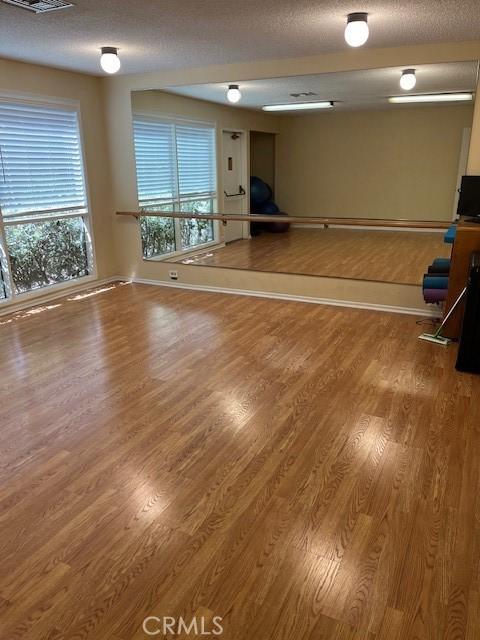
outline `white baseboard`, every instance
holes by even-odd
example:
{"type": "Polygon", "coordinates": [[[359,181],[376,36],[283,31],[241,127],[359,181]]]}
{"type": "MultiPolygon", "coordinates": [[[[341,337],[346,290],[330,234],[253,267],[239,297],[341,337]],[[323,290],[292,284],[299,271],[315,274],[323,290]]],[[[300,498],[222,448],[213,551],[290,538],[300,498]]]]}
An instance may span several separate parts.
{"type": "MultiPolygon", "coordinates": [[[[396,227],[376,226],[340,225],[330,224],[326,225],[328,228],[356,230],[383,231],[405,232],[428,233],[440,233],[445,234],[448,229],[434,228],[396,227]]],[[[325,226],[314,224],[291,224],[291,228],[301,228],[316,229],[317,231],[321,231],[325,230],[325,226]]]]}
{"type": "Polygon", "coordinates": [[[59,289],[50,289],[42,294],[41,289],[37,291],[38,295],[18,301],[12,302],[8,300],[2,303],[0,307],[0,317],[3,316],[20,312],[24,310],[40,306],[57,299],[66,297],[85,290],[97,288],[107,284],[124,280],[130,281],[130,279],[117,276],[113,276],[108,278],[87,280],[89,282],[74,283],[69,287],[63,287],[59,289]]]}
{"type": "Polygon", "coordinates": [[[174,282],[153,280],[133,277],[135,278],[119,278],[122,280],[127,280],[135,283],[174,288],[217,293],[276,299],[289,301],[309,303],[385,312],[427,317],[441,317],[440,311],[436,309],[421,309],[353,301],[286,294],[275,292],[265,292],[243,289],[235,289],[203,285],[174,282]]]}
{"type": "Polygon", "coordinates": [[[37,298],[0,308],[0,316],[16,313],[26,309],[45,304],[54,300],[90,289],[94,289],[111,283],[123,281],[156,286],[225,294],[265,298],[342,307],[411,315],[438,318],[442,316],[439,309],[421,309],[354,301],[306,296],[273,292],[267,292],[244,289],[237,289],[185,283],[118,276],[112,276],[107,278],[92,281],[78,285],[74,285],[70,288],[56,291],[37,298]]]}

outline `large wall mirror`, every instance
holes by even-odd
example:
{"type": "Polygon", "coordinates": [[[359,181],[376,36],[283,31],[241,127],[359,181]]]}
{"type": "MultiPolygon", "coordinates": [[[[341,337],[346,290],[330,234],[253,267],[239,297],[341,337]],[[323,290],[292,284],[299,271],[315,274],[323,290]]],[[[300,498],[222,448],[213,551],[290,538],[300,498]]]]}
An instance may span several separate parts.
{"type": "Polygon", "coordinates": [[[174,87],[132,93],[132,103],[139,203],[142,210],[168,214],[140,218],[143,258],[208,266],[392,282],[419,285],[426,267],[434,258],[449,256],[449,248],[443,242],[444,229],[455,218],[460,178],[466,172],[478,63],[472,61],[257,80],[238,83],[241,97],[235,104],[227,100],[228,83],[174,87]],[[188,213],[206,213],[275,215],[275,222],[234,220],[189,219],[188,213]],[[331,216],[349,224],[322,226],[314,218],[331,216]],[[289,217],[312,218],[312,223],[288,223],[289,217]],[[167,217],[170,212],[183,212],[184,218],[167,217]],[[390,223],[405,221],[402,228],[391,228],[390,223]]]}

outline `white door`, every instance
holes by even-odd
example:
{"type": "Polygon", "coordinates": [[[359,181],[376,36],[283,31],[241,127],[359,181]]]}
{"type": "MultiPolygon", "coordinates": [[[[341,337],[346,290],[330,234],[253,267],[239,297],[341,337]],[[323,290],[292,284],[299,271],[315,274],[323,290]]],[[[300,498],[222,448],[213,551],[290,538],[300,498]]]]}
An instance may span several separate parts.
{"type": "MultiPolygon", "coordinates": [[[[248,212],[247,200],[246,169],[246,150],[245,146],[246,140],[245,133],[237,131],[223,131],[222,148],[222,178],[224,194],[223,203],[223,214],[242,214],[248,212]]],[[[225,227],[225,243],[249,237],[249,230],[247,222],[229,221],[225,227]]]]}

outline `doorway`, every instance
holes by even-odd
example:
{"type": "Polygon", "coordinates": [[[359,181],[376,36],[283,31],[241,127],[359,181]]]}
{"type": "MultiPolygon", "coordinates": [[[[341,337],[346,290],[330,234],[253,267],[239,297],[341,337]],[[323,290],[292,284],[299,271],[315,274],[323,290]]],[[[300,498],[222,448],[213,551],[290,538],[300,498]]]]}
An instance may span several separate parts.
{"type": "MultiPolygon", "coordinates": [[[[223,130],[222,135],[222,172],[224,196],[223,201],[223,214],[243,214],[249,212],[246,163],[246,134],[242,131],[223,130]]],[[[224,230],[224,239],[225,243],[249,237],[249,224],[238,221],[228,221],[224,230]]]]}
{"type": "Polygon", "coordinates": [[[258,177],[269,185],[272,190],[272,200],[275,192],[275,134],[271,133],[255,131],[250,131],[250,175],[258,177]]]}

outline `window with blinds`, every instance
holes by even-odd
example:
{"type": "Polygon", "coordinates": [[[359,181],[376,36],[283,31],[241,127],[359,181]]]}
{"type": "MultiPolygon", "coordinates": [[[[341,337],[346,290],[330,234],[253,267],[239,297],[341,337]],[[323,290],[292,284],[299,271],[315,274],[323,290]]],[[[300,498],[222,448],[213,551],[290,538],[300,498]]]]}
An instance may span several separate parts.
{"type": "Polygon", "coordinates": [[[7,259],[3,261],[3,281],[6,297],[91,274],[93,257],[88,219],[88,210],[78,113],[76,107],[24,101],[0,100],[0,199],[1,225],[0,242],[7,259]]]}
{"type": "Polygon", "coordinates": [[[4,218],[46,215],[68,211],[85,213],[87,208],[77,111],[30,104],[0,102],[0,201],[4,218]]]}
{"type": "MultiPolygon", "coordinates": [[[[135,114],[133,123],[139,205],[143,209],[159,211],[170,211],[204,213],[214,213],[217,198],[215,128],[208,125],[168,120],[145,115],[135,114]]],[[[217,226],[210,221],[190,219],[186,215],[184,220],[153,217],[141,219],[142,242],[144,257],[149,258],[187,250],[216,240],[217,226]]]]}

